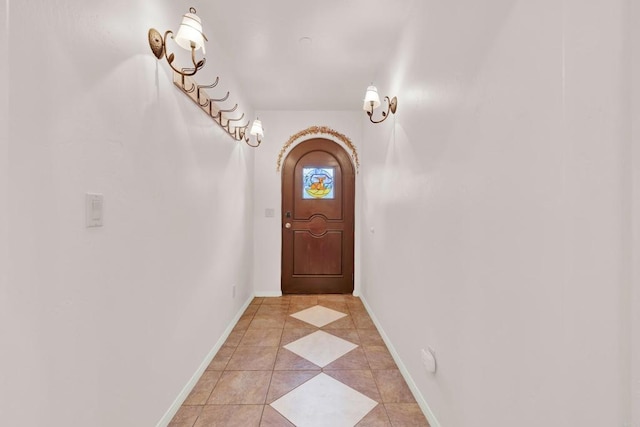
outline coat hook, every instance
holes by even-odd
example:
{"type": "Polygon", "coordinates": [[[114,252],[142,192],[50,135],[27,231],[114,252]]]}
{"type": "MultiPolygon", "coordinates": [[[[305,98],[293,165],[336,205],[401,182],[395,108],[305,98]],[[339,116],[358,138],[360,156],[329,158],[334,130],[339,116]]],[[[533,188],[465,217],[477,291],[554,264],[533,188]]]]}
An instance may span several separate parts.
{"type": "Polygon", "coordinates": [[[246,134],[246,129],[249,127],[250,121],[247,121],[246,124],[236,127],[236,128],[243,136],[245,132],[246,134]]]}
{"type": "Polygon", "coordinates": [[[228,119],[226,124],[223,124],[223,118],[222,113],[229,113],[233,112],[238,108],[238,104],[236,103],[233,108],[229,109],[220,109],[219,114],[220,121],[220,125],[228,131],[229,130],[228,125],[228,119]]]}
{"type": "MultiPolygon", "coordinates": [[[[245,115],[245,113],[242,113],[242,114],[239,118],[235,119],[228,119],[225,127],[226,127],[227,132],[231,134],[230,125],[232,121],[239,121],[243,119],[245,115]]],[[[233,133],[235,134],[235,129],[233,133]]]]}
{"type": "Polygon", "coordinates": [[[206,100],[204,104],[202,103],[201,102],[200,92],[198,91],[197,99],[197,103],[202,107],[205,108],[211,104],[209,97],[204,99],[206,100]]]}
{"type": "Polygon", "coordinates": [[[220,109],[220,112],[223,113],[223,112],[226,113],[237,111],[235,110],[238,108],[238,104],[236,103],[233,108],[229,109],[220,109]]]}
{"type": "MultiPolygon", "coordinates": [[[[193,82],[192,85],[190,89],[186,89],[185,85],[185,74],[181,74],[182,86],[182,90],[186,93],[191,93],[195,90],[196,86],[193,82]]],[[[196,70],[192,68],[183,68],[182,71],[188,74],[186,74],[186,75],[190,75],[188,73],[194,70],[196,70]]]]}
{"type": "MultiPolygon", "coordinates": [[[[233,130],[233,134],[230,135],[237,141],[242,141],[244,138],[245,133],[247,133],[247,129],[249,126],[250,121],[246,123],[246,124],[234,127],[233,130]]],[[[244,117],[244,114],[241,116],[244,117]]]]}
{"type": "Polygon", "coordinates": [[[216,77],[216,79],[212,84],[208,85],[198,85],[198,89],[202,89],[201,88],[205,89],[209,89],[213,88],[217,86],[219,82],[219,77],[216,77]]]}
{"type": "Polygon", "coordinates": [[[245,113],[242,113],[242,114],[239,118],[235,119],[236,118],[232,119],[228,119],[228,122],[235,121],[239,121],[243,119],[245,115],[245,113]]]}
{"type": "Polygon", "coordinates": [[[217,117],[220,121],[220,124],[222,124],[222,114],[224,113],[228,113],[233,112],[237,109],[238,105],[239,104],[235,104],[233,108],[229,109],[220,109],[218,113],[217,117]]]}
{"type": "Polygon", "coordinates": [[[223,102],[227,100],[229,98],[230,92],[228,91],[224,97],[219,99],[215,99],[211,98],[211,101],[214,102],[223,102]]]}
{"type": "Polygon", "coordinates": [[[246,124],[245,124],[234,128],[233,137],[236,141],[240,141],[245,138],[244,137],[247,129],[250,123],[248,120],[246,124]]]}
{"type": "Polygon", "coordinates": [[[202,107],[206,107],[210,104],[211,100],[211,99],[207,97],[205,103],[201,103],[201,93],[202,89],[209,89],[213,88],[217,85],[219,81],[219,77],[216,77],[216,79],[213,84],[207,85],[197,85],[197,98],[198,104],[202,107]]]}
{"type": "Polygon", "coordinates": [[[239,108],[239,104],[235,103],[231,108],[221,108],[219,103],[229,99],[230,95],[229,90],[222,98],[216,99],[210,97],[206,90],[216,87],[220,80],[218,76],[213,83],[208,85],[201,85],[191,78],[187,79],[191,69],[185,68],[183,73],[178,73],[174,74],[174,84],[185,93],[189,94],[195,92],[195,95],[188,95],[191,99],[221,127],[230,137],[236,141],[240,141],[244,140],[249,146],[256,147],[260,144],[262,135],[261,129],[256,144],[251,144],[247,135],[251,121],[244,121],[246,114],[244,112],[234,117],[224,117],[225,115],[229,116],[239,108]],[[186,88],[187,84],[191,84],[191,88],[186,88]]]}

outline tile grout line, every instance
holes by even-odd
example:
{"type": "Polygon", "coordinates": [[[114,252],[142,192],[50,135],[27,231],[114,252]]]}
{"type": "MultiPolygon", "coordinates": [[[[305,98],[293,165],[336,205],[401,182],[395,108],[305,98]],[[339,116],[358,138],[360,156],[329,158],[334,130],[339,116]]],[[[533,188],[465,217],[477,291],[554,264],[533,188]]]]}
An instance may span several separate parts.
{"type": "MultiPolygon", "coordinates": [[[[364,356],[368,366],[370,374],[379,396],[379,401],[377,406],[375,407],[380,406],[384,412],[384,414],[390,426],[394,427],[393,426],[387,412],[383,397],[382,398],[382,393],[376,380],[373,374],[373,370],[370,363],[369,358],[367,355],[360,331],[361,329],[356,326],[354,321],[354,327],[356,328],[356,332],[359,338],[360,343],[363,350],[364,356]]],[[[352,309],[347,305],[350,315],[354,314],[352,309]]],[[[366,414],[358,423],[362,422],[362,420],[369,414],[366,414]]],[[[375,329],[378,334],[379,332],[376,327],[375,329]]]]}
{"type": "MultiPolygon", "coordinates": [[[[318,367],[319,371],[312,376],[285,393],[274,401],[294,391],[322,373],[326,374],[326,367],[346,356],[358,348],[362,350],[363,361],[353,365],[349,362],[344,366],[362,366],[362,368],[353,368],[335,369],[335,371],[346,372],[362,370],[371,375],[373,388],[369,386],[369,390],[375,390],[379,399],[375,399],[376,405],[359,419],[354,425],[360,424],[375,409],[380,406],[375,418],[384,422],[388,425],[394,425],[389,414],[378,382],[373,374],[375,371],[372,367],[370,359],[365,349],[365,338],[370,345],[383,346],[390,354],[391,352],[385,340],[367,309],[364,301],[360,298],[352,300],[337,300],[329,297],[324,299],[319,298],[313,305],[309,306],[301,301],[297,304],[295,298],[288,298],[284,301],[278,302],[274,300],[265,305],[265,298],[257,299],[246,307],[256,306],[255,311],[248,316],[249,320],[244,328],[236,331],[239,336],[236,346],[230,346],[233,350],[224,365],[220,376],[216,381],[203,405],[191,405],[202,407],[200,411],[191,424],[192,427],[198,425],[198,421],[206,422],[202,417],[204,408],[212,406],[226,406],[233,405],[233,403],[208,405],[209,400],[220,383],[222,376],[225,372],[232,372],[227,370],[229,364],[240,347],[255,318],[260,314],[262,318],[268,318],[272,319],[284,317],[284,322],[276,329],[280,329],[280,338],[276,345],[276,353],[273,362],[267,371],[270,373],[258,421],[260,425],[269,420],[264,418],[267,413],[266,407],[270,405],[278,415],[292,424],[291,420],[271,406],[268,399],[271,388],[274,383],[274,376],[276,372],[281,372],[275,370],[280,352],[284,348],[285,330],[290,329],[304,329],[295,327],[287,328],[289,318],[295,319],[292,315],[300,311],[318,306],[339,312],[347,316],[351,320],[352,326],[332,329],[322,329],[345,318],[344,316],[320,327],[316,326],[301,319],[297,319],[307,324],[313,332],[322,331],[346,342],[349,342],[357,347],[334,360],[324,367],[318,367]],[[381,345],[372,334],[363,332],[370,329],[383,340],[381,345]],[[359,314],[363,315],[358,322],[354,320],[359,314]],[[357,338],[358,342],[352,342],[350,338],[357,338]],[[346,332],[352,329],[355,333],[355,337],[352,332],[346,332]],[[296,312],[290,313],[295,306],[296,312]],[[357,327],[370,325],[370,327],[357,327]],[[363,319],[364,315],[369,319],[363,319]],[[341,331],[334,335],[337,330],[341,331]],[[360,304],[354,302],[359,300],[360,304]],[[261,308],[265,311],[260,312],[261,308]]],[[[334,378],[337,381],[361,394],[364,394],[343,382],[334,378]]],[[[281,371],[294,373],[299,369],[285,369],[281,371]]],[[[251,403],[237,403],[242,406],[251,406],[251,403]]],[[[289,334],[289,339],[296,336],[298,334],[289,334]]],[[[251,347],[264,347],[261,345],[252,345],[251,347]]],[[[253,329],[271,329],[257,327],[253,329]]],[[[232,330],[237,326],[238,320],[232,330]]],[[[309,362],[307,358],[301,358],[309,362]]],[[[252,371],[246,369],[240,371],[252,371]]],[[[400,367],[396,365],[396,370],[400,367]]]]}
{"type": "MultiPolygon", "coordinates": [[[[270,406],[277,413],[290,423],[296,427],[294,423],[290,420],[283,414],[278,411],[269,403],[267,403],[267,398],[269,395],[269,393],[273,379],[273,375],[275,374],[275,366],[277,362],[278,357],[281,348],[285,348],[282,344],[283,341],[284,331],[286,327],[286,321],[290,315],[289,313],[291,305],[290,299],[287,305],[287,314],[285,314],[285,322],[283,323],[281,335],[279,344],[278,349],[276,353],[276,358],[274,359],[274,363],[271,377],[265,398],[265,405],[263,409],[263,415],[267,405],[270,406]]],[[[262,417],[259,424],[262,425],[262,417]]]]}

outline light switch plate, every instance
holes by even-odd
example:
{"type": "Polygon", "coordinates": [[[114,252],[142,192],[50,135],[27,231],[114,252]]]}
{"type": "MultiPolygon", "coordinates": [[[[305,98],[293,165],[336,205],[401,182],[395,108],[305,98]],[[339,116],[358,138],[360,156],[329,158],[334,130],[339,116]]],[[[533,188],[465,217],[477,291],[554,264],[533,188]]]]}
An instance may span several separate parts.
{"type": "Polygon", "coordinates": [[[273,218],[275,215],[275,209],[273,208],[266,208],[265,211],[265,217],[268,218],[273,218]]]}
{"type": "Polygon", "coordinates": [[[85,211],[86,225],[87,228],[102,227],[103,225],[104,204],[103,195],[94,193],[86,193],[85,202],[86,200],[86,207],[85,211]]]}

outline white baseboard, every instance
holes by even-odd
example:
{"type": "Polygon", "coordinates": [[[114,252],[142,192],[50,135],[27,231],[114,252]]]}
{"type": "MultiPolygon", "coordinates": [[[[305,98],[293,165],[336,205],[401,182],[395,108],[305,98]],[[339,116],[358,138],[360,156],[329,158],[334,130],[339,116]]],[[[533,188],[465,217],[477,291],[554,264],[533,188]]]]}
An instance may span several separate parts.
{"type": "Polygon", "coordinates": [[[255,291],[255,297],[280,297],[283,295],[281,291],[255,291]]]}
{"type": "Polygon", "coordinates": [[[156,427],[166,427],[170,422],[178,411],[183,403],[186,399],[191,391],[195,386],[200,378],[228,337],[244,312],[250,304],[254,297],[253,295],[248,298],[222,335],[216,343],[188,382],[184,387],[171,406],[158,423],[156,427]]]}
{"type": "MultiPolygon", "coordinates": [[[[256,291],[255,293],[255,297],[279,297],[283,296],[282,292],[280,291],[256,291]]],[[[360,293],[356,290],[354,290],[353,295],[353,296],[358,297],[360,297],[360,293]]]]}
{"type": "Polygon", "coordinates": [[[363,296],[359,296],[371,318],[377,328],[401,373],[428,421],[431,427],[441,427],[435,415],[429,406],[415,383],[408,370],[402,361],[399,355],[392,344],[372,310],[363,296]]]}

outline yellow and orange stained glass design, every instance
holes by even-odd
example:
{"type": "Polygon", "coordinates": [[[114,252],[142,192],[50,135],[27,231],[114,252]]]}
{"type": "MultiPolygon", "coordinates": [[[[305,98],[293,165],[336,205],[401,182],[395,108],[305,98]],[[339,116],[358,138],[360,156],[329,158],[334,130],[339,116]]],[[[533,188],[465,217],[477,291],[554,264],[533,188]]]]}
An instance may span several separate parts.
{"type": "Polygon", "coordinates": [[[303,199],[334,199],[334,168],[307,167],[303,167],[303,193],[302,195],[303,199]]]}

